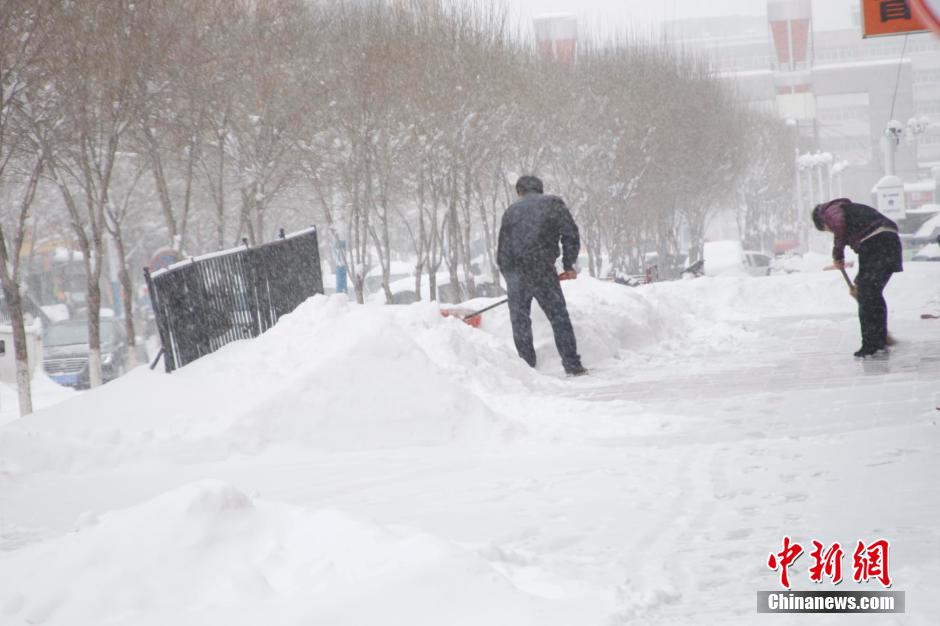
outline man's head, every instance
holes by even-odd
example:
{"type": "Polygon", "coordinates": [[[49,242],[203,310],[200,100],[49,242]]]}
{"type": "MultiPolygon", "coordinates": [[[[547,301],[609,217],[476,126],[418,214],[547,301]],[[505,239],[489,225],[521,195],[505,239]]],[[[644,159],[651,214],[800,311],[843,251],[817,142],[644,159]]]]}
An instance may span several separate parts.
{"type": "Polygon", "coordinates": [[[828,203],[823,203],[815,206],[812,215],[812,219],[815,226],[818,231],[824,231],[826,228],[823,218],[823,212],[826,207],[828,203]]]}
{"type": "Polygon", "coordinates": [[[528,175],[524,175],[517,180],[516,187],[516,191],[519,196],[523,196],[529,193],[536,193],[540,194],[544,193],[544,189],[542,181],[537,177],[528,175]]]}
{"type": "Polygon", "coordinates": [[[842,205],[852,202],[847,198],[838,198],[816,205],[812,213],[812,217],[815,227],[820,231],[824,231],[829,230],[824,219],[824,214],[829,207],[842,205]]]}

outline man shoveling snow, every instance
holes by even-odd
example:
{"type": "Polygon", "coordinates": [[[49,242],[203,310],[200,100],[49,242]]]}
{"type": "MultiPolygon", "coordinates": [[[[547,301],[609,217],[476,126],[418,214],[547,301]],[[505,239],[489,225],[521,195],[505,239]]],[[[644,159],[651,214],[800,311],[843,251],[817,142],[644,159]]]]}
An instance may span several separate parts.
{"type": "Polygon", "coordinates": [[[552,326],[556,345],[566,373],[573,376],[579,376],[587,373],[577,352],[576,340],[559,279],[573,279],[577,277],[575,266],[580,249],[579,231],[564,201],[557,196],[545,195],[542,180],[532,176],[522,176],[515,185],[519,200],[510,206],[504,214],[499,232],[497,262],[506,281],[514,342],[519,356],[532,367],[536,367],[536,353],[534,348],[530,313],[533,297],[538,302],[552,326]],[[560,277],[555,271],[555,262],[559,255],[559,242],[561,243],[563,273],[560,277]]]}
{"type": "Polygon", "coordinates": [[[833,257],[835,268],[845,271],[844,249],[848,244],[859,256],[859,270],[851,294],[857,299],[862,340],[862,346],[853,356],[864,358],[885,351],[888,344],[887,319],[887,306],[883,296],[883,291],[893,273],[903,271],[901,246],[897,224],[873,208],[843,198],[816,205],[811,216],[818,231],[832,232],[834,237],[833,257]]]}

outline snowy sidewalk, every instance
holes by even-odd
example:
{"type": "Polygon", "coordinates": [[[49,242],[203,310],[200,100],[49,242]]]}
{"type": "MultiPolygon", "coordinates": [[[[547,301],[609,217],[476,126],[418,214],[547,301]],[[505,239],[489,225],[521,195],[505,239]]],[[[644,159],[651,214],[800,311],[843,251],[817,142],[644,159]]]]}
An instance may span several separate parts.
{"type": "MultiPolygon", "coordinates": [[[[898,618],[845,616],[854,623],[931,623],[940,611],[930,580],[940,573],[940,542],[935,521],[940,515],[940,490],[937,486],[940,400],[940,333],[934,323],[909,319],[893,320],[892,331],[902,340],[887,359],[856,361],[851,356],[858,343],[857,319],[843,315],[772,319],[752,327],[760,336],[755,352],[717,357],[708,372],[698,364],[660,369],[654,366],[636,375],[607,371],[597,377],[612,380],[579,392],[582,398],[598,401],[630,399],[683,424],[681,432],[649,437],[640,446],[659,448],[660,454],[683,464],[663,493],[671,503],[661,507],[663,525],[644,534],[642,554],[666,565],[665,587],[681,595],[681,600],[657,608],[646,617],[670,623],[727,623],[733,614],[744,624],[753,622],[751,590],[776,588],[775,574],[765,567],[760,557],[780,549],[782,535],[853,545],[856,540],[892,539],[896,590],[908,590],[909,615],[898,618]]],[[[808,555],[797,569],[795,589],[813,589],[806,574],[808,555]]],[[[813,623],[844,623],[837,617],[815,616],[813,623]]],[[[605,445],[632,445],[626,439],[605,445]]],[[[842,590],[865,589],[844,584],[842,590]]]]}
{"type": "MultiPolygon", "coordinates": [[[[119,623],[248,623],[264,614],[268,623],[501,624],[755,624],[756,591],[778,589],[778,576],[765,563],[787,534],[808,547],[813,539],[848,546],[842,590],[876,589],[851,582],[851,550],[857,540],[890,539],[893,590],[907,592],[907,616],[773,616],[779,624],[934,624],[940,611],[934,584],[940,574],[940,499],[935,477],[940,469],[940,322],[916,319],[921,283],[934,291],[936,274],[912,275],[890,327],[901,342],[887,360],[856,361],[857,321],[850,313],[806,310],[798,317],[767,313],[767,293],[780,290],[779,300],[817,294],[822,276],[720,284],[759,304],[728,319],[707,319],[702,328],[601,362],[590,377],[572,380],[533,374],[514,360],[496,318],[492,335],[441,322],[433,311],[314,307],[258,343],[238,346],[172,378],[142,374],[63,406],[96,408],[96,415],[48,411],[24,426],[0,432],[0,451],[12,455],[0,473],[0,623],[93,624],[110,615],[119,623]],[[393,387],[331,408],[354,413],[321,416],[330,388],[389,371],[389,363],[406,363],[393,387]],[[338,347],[350,346],[345,327],[360,342],[323,365],[310,366],[304,331],[313,319],[338,347]],[[449,428],[492,425],[493,433],[453,435],[454,442],[407,445],[404,433],[445,419],[449,428]],[[372,428],[375,441],[396,435],[395,445],[345,446],[350,437],[333,437],[333,447],[317,446],[319,433],[340,434],[343,428],[372,428]],[[169,413],[162,398],[191,391],[210,398],[169,413]],[[246,353],[257,357],[280,377],[268,380],[250,369],[240,374],[246,353]],[[434,413],[407,421],[393,409],[424,405],[439,402],[434,413]],[[114,539],[124,535],[155,539],[150,550],[131,549],[114,539]],[[128,415],[127,398],[146,393],[153,404],[128,415]],[[78,602],[69,578],[85,581],[76,588],[96,602],[78,602]],[[446,387],[459,379],[476,395],[446,387]],[[45,563],[64,563],[50,580],[45,563]],[[243,407],[263,392],[275,399],[243,407]]],[[[716,286],[696,283],[646,291],[614,291],[585,283],[573,297],[576,329],[588,333],[584,315],[633,307],[621,324],[635,323],[659,298],[697,306],[716,286]]],[[[790,570],[795,589],[810,589],[807,554],[790,570]]],[[[623,331],[628,347],[642,337],[623,331]]],[[[726,305],[718,293],[713,308],[720,313],[726,305]]]]}
{"type": "Polygon", "coordinates": [[[696,363],[666,362],[644,367],[642,373],[629,366],[622,371],[602,369],[582,388],[571,393],[584,400],[602,401],[613,399],[632,400],[653,408],[688,415],[710,414],[722,417],[725,423],[736,423],[733,413],[747,414],[748,431],[768,436],[782,430],[795,434],[846,427],[855,428],[879,417],[912,418],[940,405],[940,323],[920,320],[896,320],[891,328],[900,339],[888,358],[856,360],[851,355],[859,346],[857,319],[850,315],[780,318],[746,326],[762,338],[743,355],[721,354],[696,363]]]}

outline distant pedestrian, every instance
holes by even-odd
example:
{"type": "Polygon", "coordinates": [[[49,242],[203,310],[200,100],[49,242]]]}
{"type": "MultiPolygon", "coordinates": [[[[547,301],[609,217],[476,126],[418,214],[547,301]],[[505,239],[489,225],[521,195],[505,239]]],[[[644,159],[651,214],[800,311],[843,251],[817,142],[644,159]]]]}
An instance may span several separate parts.
{"type": "Polygon", "coordinates": [[[885,350],[887,345],[887,306],[882,293],[893,273],[903,271],[901,244],[897,224],[870,206],[851,202],[843,197],[815,206],[812,217],[817,230],[834,233],[833,259],[835,267],[841,270],[845,269],[844,249],[847,244],[858,254],[859,264],[853,295],[857,298],[862,341],[862,347],[854,353],[856,357],[866,357],[885,350]]]}
{"type": "Polygon", "coordinates": [[[499,234],[497,262],[506,281],[514,340],[518,355],[532,367],[536,367],[536,355],[534,347],[530,314],[532,299],[536,300],[551,323],[557,348],[567,374],[577,376],[587,373],[577,352],[576,340],[559,280],[578,278],[575,266],[580,250],[579,230],[562,198],[544,194],[543,182],[534,176],[523,176],[517,181],[516,188],[519,199],[507,209],[502,220],[499,234]],[[555,264],[558,254],[561,243],[563,275],[556,274],[555,264]]]}

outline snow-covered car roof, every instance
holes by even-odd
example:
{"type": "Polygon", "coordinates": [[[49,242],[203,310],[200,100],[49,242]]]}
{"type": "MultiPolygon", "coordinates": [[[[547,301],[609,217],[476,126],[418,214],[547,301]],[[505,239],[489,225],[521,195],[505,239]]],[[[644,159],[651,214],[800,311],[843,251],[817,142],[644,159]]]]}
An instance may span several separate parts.
{"type": "Polygon", "coordinates": [[[940,215],[931,218],[924,223],[918,230],[915,236],[918,238],[932,238],[937,236],[938,231],[940,231],[940,215]]]}
{"type": "Polygon", "coordinates": [[[907,214],[920,215],[925,215],[936,214],[940,213],[940,204],[931,204],[922,205],[914,209],[910,209],[906,211],[907,214]]]}

